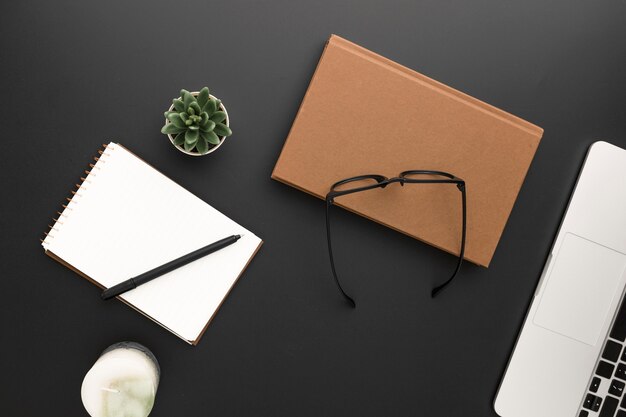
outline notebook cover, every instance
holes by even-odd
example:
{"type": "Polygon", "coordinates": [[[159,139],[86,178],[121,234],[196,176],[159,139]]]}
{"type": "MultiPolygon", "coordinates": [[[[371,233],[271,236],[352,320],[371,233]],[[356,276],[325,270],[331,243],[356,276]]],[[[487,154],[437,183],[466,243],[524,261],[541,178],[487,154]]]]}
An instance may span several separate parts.
{"type": "MultiPolygon", "coordinates": [[[[272,174],[272,178],[323,199],[332,184],[340,179],[365,174],[380,174],[390,177],[406,170],[427,169],[450,172],[466,181],[468,226],[465,260],[488,267],[543,133],[543,129],[420,74],[333,34],[328,41],[272,174]]],[[[460,253],[461,209],[460,194],[454,186],[417,184],[403,187],[395,184],[389,187],[337,198],[335,204],[453,254],[460,253]]]]}

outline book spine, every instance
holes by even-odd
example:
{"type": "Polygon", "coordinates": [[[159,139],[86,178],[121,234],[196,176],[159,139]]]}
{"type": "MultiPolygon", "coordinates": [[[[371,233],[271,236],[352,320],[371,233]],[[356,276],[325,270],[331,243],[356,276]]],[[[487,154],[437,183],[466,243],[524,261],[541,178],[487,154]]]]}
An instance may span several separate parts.
{"type": "Polygon", "coordinates": [[[88,163],[90,170],[84,170],[85,177],[81,176],[80,183],[76,183],[74,188],[70,191],[72,197],[65,197],[65,203],[61,205],[63,211],[56,211],[57,218],[52,217],[53,224],[48,226],[48,230],[44,233],[44,237],[40,239],[42,245],[46,250],[51,243],[51,239],[54,239],[56,232],[57,234],[78,204],[84,193],[92,182],[97,176],[99,171],[102,169],[102,165],[106,163],[106,159],[111,153],[106,152],[114,149],[108,144],[103,144],[102,149],[98,150],[98,156],[92,157],[95,163],[88,163]]]}

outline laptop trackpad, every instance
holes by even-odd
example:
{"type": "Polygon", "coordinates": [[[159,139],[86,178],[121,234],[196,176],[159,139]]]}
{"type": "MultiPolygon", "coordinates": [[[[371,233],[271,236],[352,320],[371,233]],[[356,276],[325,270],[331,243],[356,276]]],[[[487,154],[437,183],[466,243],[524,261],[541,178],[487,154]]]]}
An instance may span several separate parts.
{"type": "Polygon", "coordinates": [[[535,324],[592,346],[596,344],[613,299],[617,294],[619,284],[626,265],[626,255],[573,234],[567,233],[559,250],[547,281],[540,303],[533,320],[535,324]]]}

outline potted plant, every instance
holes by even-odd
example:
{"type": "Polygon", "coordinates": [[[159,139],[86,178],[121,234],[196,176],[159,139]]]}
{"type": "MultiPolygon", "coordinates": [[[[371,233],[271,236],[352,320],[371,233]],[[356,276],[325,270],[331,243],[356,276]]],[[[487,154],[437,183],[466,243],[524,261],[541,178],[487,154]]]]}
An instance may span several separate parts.
{"type": "Polygon", "coordinates": [[[229,124],[228,114],[225,107],[220,100],[209,93],[208,87],[204,87],[198,92],[192,92],[182,89],[179,98],[173,99],[172,105],[164,114],[166,120],[161,132],[167,134],[172,144],[180,151],[188,155],[197,156],[205,155],[215,151],[220,147],[226,138],[232,134],[229,124]]]}

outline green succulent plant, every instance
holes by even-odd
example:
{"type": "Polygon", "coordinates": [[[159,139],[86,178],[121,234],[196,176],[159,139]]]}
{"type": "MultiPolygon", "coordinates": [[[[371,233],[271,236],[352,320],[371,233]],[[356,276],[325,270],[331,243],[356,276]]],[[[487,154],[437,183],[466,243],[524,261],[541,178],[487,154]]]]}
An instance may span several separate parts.
{"type": "Polygon", "coordinates": [[[182,147],[189,152],[196,151],[201,154],[207,153],[213,147],[219,144],[221,139],[232,134],[231,129],[224,123],[226,119],[226,113],[220,110],[221,101],[210,97],[208,87],[203,87],[196,97],[187,90],[182,89],[179,98],[173,100],[173,110],[164,112],[166,122],[160,132],[172,135],[176,146],[182,147]]]}

